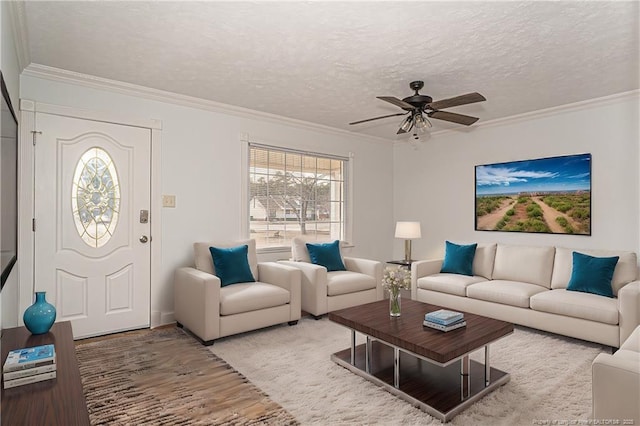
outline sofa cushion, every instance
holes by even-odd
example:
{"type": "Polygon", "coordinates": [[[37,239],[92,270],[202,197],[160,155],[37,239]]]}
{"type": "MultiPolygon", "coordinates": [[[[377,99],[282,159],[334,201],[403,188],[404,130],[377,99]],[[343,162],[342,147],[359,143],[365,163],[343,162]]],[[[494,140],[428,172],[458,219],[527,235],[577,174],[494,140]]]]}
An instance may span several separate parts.
{"type": "Polygon", "coordinates": [[[335,271],[345,271],[346,269],[342,259],[340,251],[339,240],[336,240],[331,243],[305,243],[312,263],[325,267],[328,272],[335,271]]]}
{"type": "Polygon", "coordinates": [[[471,298],[504,304],[524,308],[529,308],[529,298],[538,293],[549,291],[538,285],[520,282],[504,280],[493,280],[472,284],[467,287],[467,296],[471,298]]]}
{"type": "Polygon", "coordinates": [[[198,270],[215,275],[215,270],[212,259],[211,253],[209,247],[216,246],[214,247],[228,248],[246,244],[248,247],[248,260],[251,271],[254,278],[259,279],[257,263],[256,244],[255,240],[250,239],[234,242],[198,242],[194,243],[194,248],[195,266],[198,270]]]}
{"type": "Polygon", "coordinates": [[[492,279],[522,282],[534,284],[548,288],[551,288],[551,275],[553,267],[554,255],[555,247],[513,246],[498,244],[496,250],[495,260],[492,279]]]}
{"type": "Polygon", "coordinates": [[[231,285],[221,288],[220,293],[220,315],[230,315],[253,311],[284,305],[290,302],[290,293],[286,290],[282,288],[271,284],[259,282],[253,283],[243,283],[231,285]]]}
{"type": "Polygon", "coordinates": [[[221,282],[222,287],[232,284],[250,282],[254,282],[255,278],[252,274],[248,261],[248,245],[244,245],[236,247],[226,248],[209,247],[213,261],[215,271],[221,282]]]}
{"type": "Polygon", "coordinates": [[[487,279],[491,279],[493,271],[497,244],[478,244],[473,262],[473,275],[477,276],[481,276],[487,279]]]}
{"type": "Polygon", "coordinates": [[[627,251],[600,250],[584,249],[574,249],[557,247],[555,253],[555,257],[551,282],[552,289],[562,289],[566,288],[572,273],[572,265],[573,261],[572,252],[577,251],[592,256],[604,257],[619,256],[611,282],[613,293],[617,296],[619,289],[626,284],[637,279],[638,275],[637,258],[636,253],[627,251]]]}
{"type": "Polygon", "coordinates": [[[473,275],[473,262],[477,245],[476,243],[468,245],[461,245],[446,241],[445,255],[440,273],[450,273],[471,276],[473,275]]]}
{"type": "Polygon", "coordinates": [[[300,261],[304,262],[311,263],[311,260],[309,256],[309,253],[306,246],[306,242],[303,238],[296,237],[292,239],[292,245],[291,250],[292,260],[296,261],[300,261]]]}
{"type": "Polygon", "coordinates": [[[356,272],[346,271],[335,271],[327,273],[327,296],[333,296],[357,292],[376,288],[376,280],[372,277],[368,275],[356,272]]]}
{"type": "Polygon", "coordinates": [[[611,285],[611,281],[619,256],[609,257],[593,257],[577,252],[573,252],[573,265],[571,278],[567,286],[567,290],[590,293],[608,297],[614,297],[611,285]]]}
{"type": "Polygon", "coordinates": [[[530,305],[533,310],[584,319],[614,325],[618,324],[618,311],[617,300],[601,296],[588,293],[576,292],[568,291],[564,289],[555,289],[549,291],[537,294],[531,297],[530,305]]]}
{"type": "Polygon", "coordinates": [[[420,278],[417,281],[417,287],[423,289],[436,291],[464,297],[466,296],[466,290],[469,285],[487,280],[483,277],[477,276],[468,276],[456,274],[439,273],[420,278]]]}

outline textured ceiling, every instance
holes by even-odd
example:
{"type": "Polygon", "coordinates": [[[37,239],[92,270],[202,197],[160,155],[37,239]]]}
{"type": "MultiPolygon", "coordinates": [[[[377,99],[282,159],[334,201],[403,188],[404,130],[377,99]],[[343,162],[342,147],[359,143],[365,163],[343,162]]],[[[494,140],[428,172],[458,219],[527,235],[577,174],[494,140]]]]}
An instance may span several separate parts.
{"type": "MultiPolygon", "coordinates": [[[[639,88],[639,2],[480,2],[41,2],[27,1],[24,8],[31,62],[206,99],[393,140],[402,116],[349,127],[348,122],[402,111],[380,100],[376,96],[406,97],[412,94],[408,82],[423,79],[426,87],[420,92],[437,100],[475,91],[484,95],[488,101],[447,110],[477,116],[484,121],[632,90],[639,88]]],[[[434,119],[432,131],[464,127],[434,119]]]]}

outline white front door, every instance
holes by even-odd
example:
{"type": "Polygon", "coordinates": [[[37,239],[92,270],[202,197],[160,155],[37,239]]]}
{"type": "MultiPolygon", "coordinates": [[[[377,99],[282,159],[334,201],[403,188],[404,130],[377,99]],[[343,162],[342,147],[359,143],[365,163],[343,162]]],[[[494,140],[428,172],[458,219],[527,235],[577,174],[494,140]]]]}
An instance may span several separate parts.
{"type": "Polygon", "coordinates": [[[57,321],[71,320],[75,339],[150,326],[150,217],[145,217],[150,208],[151,129],[142,128],[41,113],[36,113],[37,141],[35,148],[35,257],[34,278],[36,291],[46,291],[46,300],[57,308],[57,321]]]}

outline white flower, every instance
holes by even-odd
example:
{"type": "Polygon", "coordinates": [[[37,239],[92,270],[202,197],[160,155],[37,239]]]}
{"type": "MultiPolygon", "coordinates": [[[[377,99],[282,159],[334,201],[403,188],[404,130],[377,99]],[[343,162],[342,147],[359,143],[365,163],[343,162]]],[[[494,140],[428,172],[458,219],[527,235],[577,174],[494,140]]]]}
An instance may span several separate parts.
{"type": "Polygon", "coordinates": [[[382,282],[383,288],[388,291],[396,293],[400,289],[411,289],[411,275],[409,270],[405,268],[401,267],[396,268],[394,267],[386,267],[384,271],[382,282]]]}

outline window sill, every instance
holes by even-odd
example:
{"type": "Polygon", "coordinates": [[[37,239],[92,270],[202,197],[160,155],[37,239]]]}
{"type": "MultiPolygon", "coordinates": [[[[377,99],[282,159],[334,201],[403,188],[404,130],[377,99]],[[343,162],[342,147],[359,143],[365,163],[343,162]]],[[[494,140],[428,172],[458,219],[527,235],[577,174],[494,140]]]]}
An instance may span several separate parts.
{"type": "MultiPolygon", "coordinates": [[[[266,254],[289,253],[291,252],[291,246],[281,246],[279,247],[269,247],[259,248],[256,250],[257,254],[266,254]]],[[[353,248],[356,246],[349,242],[341,241],[340,248],[353,248]]]]}
{"type": "Polygon", "coordinates": [[[262,254],[281,253],[287,253],[291,251],[290,247],[281,246],[283,247],[273,247],[259,248],[256,250],[257,254],[262,254]]]}

